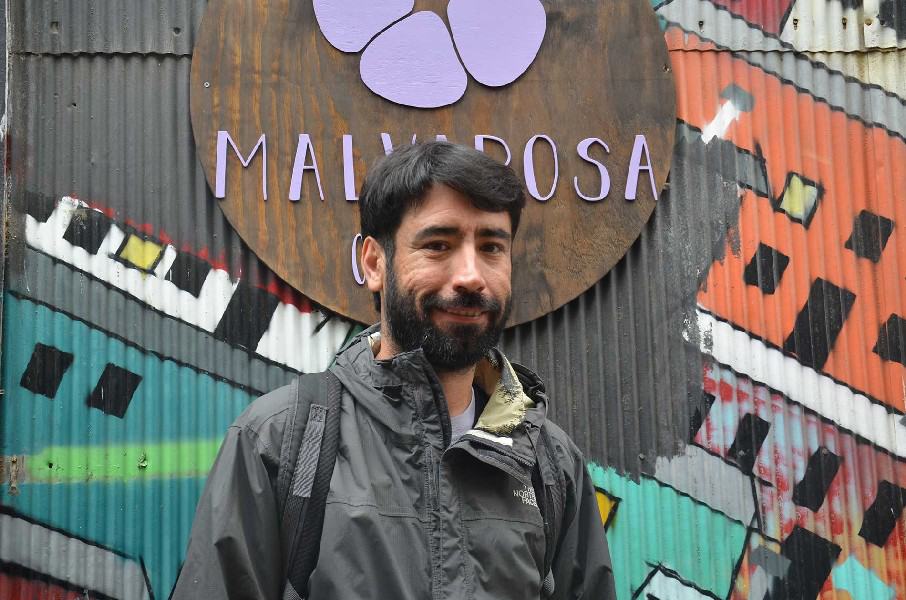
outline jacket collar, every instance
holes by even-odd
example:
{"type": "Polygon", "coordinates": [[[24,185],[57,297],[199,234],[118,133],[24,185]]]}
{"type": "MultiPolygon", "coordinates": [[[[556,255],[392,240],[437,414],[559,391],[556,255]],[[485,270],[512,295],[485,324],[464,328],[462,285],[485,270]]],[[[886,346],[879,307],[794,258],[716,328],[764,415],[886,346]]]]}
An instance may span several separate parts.
{"type": "Polygon", "coordinates": [[[525,393],[512,364],[497,348],[491,350],[488,356],[480,361],[476,368],[474,383],[482,388],[489,398],[474,428],[496,435],[509,435],[524,420],[529,409],[535,407],[536,403],[525,393]]]}
{"type": "MultiPolygon", "coordinates": [[[[546,396],[540,378],[529,370],[511,363],[499,349],[494,348],[477,364],[474,381],[485,393],[488,398],[474,429],[495,436],[510,436],[521,423],[527,423],[529,427],[539,427],[546,417],[546,396]]],[[[373,389],[407,384],[428,384],[436,380],[436,374],[421,349],[401,353],[389,359],[379,361],[375,358],[380,346],[379,325],[374,325],[359,334],[338,352],[335,371],[339,370],[346,371],[345,377],[337,373],[348,387],[349,371],[354,372],[360,383],[369,383],[373,389]]]]}

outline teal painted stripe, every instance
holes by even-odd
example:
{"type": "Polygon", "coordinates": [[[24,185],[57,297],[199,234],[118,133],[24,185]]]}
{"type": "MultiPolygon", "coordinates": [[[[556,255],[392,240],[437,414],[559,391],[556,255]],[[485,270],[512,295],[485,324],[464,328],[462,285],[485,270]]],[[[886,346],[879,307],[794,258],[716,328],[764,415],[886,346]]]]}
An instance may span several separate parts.
{"type": "Polygon", "coordinates": [[[663,565],[675,571],[686,580],[722,598],[727,596],[733,581],[734,567],[745,549],[746,529],[743,525],[644,475],[638,483],[621,476],[612,468],[603,468],[589,462],[589,470],[595,485],[621,500],[607,533],[612,559],[618,600],[630,600],[655,565],[663,565]]]}
{"type": "MultiPolygon", "coordinates": [[[[49,446],[72,446],[134,444],[157,442],[220,439],[229,425],[254,398],[250,394],[221,380],[142,351],[44,306],[5,294],[2,383],[5,393],[2,406],[3,442],[2,454],[35,454],[49,446]],[[32,393],[18,385],[37,342],[72,353],[75,359],[65,375],[54,399],[32,393]],[[123,419],[107,415],[100,410],[87,407],[86,401],[109,361],[143,377],[123,419]]],[[[236,370],[250,367],[247,361],[233,366],[236,370]]]]}
{"type": "Polygon", "coordinates": [[[70,484],[22,484],[18,496],[3,495],[3,504],[14,508],[22,514],[61,530],[117,550],[144,563],[155,598],[168,598],[184,556],[195,508],[205,480],[198,478],[180,478],[171,480],[140,480],[70,484]]]}
{"type": "MultiPolygon", "coordinates": [[[[49,308],[5,294],[2,384],[5,392],[0,408],[3,445],[0,454],[19,454],[36,460],[55,448],[63,452],[63,460],[48,471],[56,473],[69,457],[79,463],[69,466],[84,467],[81,454],[66,451],[80,448],[85,456],[121,447],[163,448],[217,444],[232,421],[254,399],[250,394],[225,382],[135,348],[49,308]],[[53,400],[31,392],[18,385],[37,342],[75,355],[53,400]],[[108,361],[143,377],[122,420],[85,405],[108,361]]],[[[116,481],[97,481],[87,475],[81,481],[68,483],[21,483],[18,495],[4,495],[2,503],[42,522],[143,560],[157,598],[167,598],[183,558],[196,505],[204,480],[190,475],[210,468],[210,451],[182,453],[174,464],[182,469],[178,477],[146,477],[116,481]],[[185,463],[186,456],[199,464],[185,463]]],[[[32,462],[36,475],[40,475],[42,465],[32,462]]],[[[248,368],[248,364],[236,364],[235,369],[248,368]]]]}

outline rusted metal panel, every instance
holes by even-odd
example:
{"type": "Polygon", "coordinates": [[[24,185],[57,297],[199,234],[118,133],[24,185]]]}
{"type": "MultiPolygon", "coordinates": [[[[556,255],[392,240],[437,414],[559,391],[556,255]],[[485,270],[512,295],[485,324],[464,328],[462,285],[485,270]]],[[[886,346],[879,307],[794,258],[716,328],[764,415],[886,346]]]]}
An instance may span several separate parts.
{"type": "Polygon", "coordinates": [[[904,15],[902,5],[894,0],[866,0],[862,2],[813,0],[808,2],[796,2],[790,8],[780,34],[781,39],[790,43],[797,49],[809,51],[826,52],[842,51],[846,52],[863,51],[870,49],[893,49],[906,47],[906,31],[903,24],[904,15]]]}
{"type": "Polygon", "coordinates": [[[906,122],[906,100],[895,92],[902,87],[903,71],[898,68],[903,59],[902,52],[866,52],[863,59],[854,53],[825,53],[820,56],[828,61],[812,60],[809,54],[794,51],[766,28],[748,22],[740,16],[713,4],[707,0],[674,0],[658,8],[658,14],[669,24],[675,26],[675,33],[667,36],[668,44],[673,51],[731,51],[747,62],[796,86],[825,101],[835,110],[841,110],[864,122],[878,125],[901,136],[906,122]],[[843,64],[861,64],[879,60],[891,67],[881,76],[874,76],[878,81],[857,80],[853,75],[860,73],[873,77],[870,71],[849,68],[846,72],[834,70],[831,66],[843,64]],[[880,79],[887,85],[880,85],[880,79]]]}
{"type": "Polygon", "coordinates": [[[899,0],[763,0],[741,2],[736,0],[669,0],[657,4],[658,13],[681,11],[684,25],[698,34],[719,30],[722,38],[731,40],[726,45],[729,49],[754,51],[767,50],[826,52],[843,51],[847,52],[906,47],[906,9],[899,0]],[[754,28],[767,36],[758,35],[750,29],[754,28]]]}
{"type": "MultiPolygon", "coordinates": [[[[403,101],[388,93],[385,97],[366,86],[368,49],[360,58],[353,53],[342,54],[325,42],[315,7],[287,0],[250,4],[235,0],[211,1],[194,53],[191,86],[192,127],[209,184],[217,186],[221,209],[249,247],[298,290],[339,313],[364,322],[378,318],[369,293],[349,272],[349,245],[361,229],[344,178],[354,180],[393,138],[444,136],[463,143],[476,143],[486,130],[502,141],[514,171],[523,175],[529,197],[519,225],[530,234],[514,241],[513,302],[510,323],[522,323],[552,311],[589,288],[621,258],[649,218],[667,176],[675,122],[674,85],[657,21],[646,2],[551,4],[545,44],[525,74],[507,85],[467,85],[449,100],[403,101]],[[567,182],[581,176],[590,162],[571,148],[582,139],[606,139],[609,173],[608,197],[632,199],[628,202],[600,202],[576,192],[579,183],[537,190],[536,181],[562,174],[567,182]],[[226,167],[224,134],[241,147],[261,148],[260,166],[267,154],[267,177],[247,177],[242,170],[226,167]],[[641,194],[626,175],[641,139],[652,159],[651,182],[641,194]],[[317,156],[317,180],[302,178],[295,161],[301,138],[317,156]],[[640,39],[655,40],[615,64],[599,51],[640,39]],[[531,119],[488,118],[488,106],[520,106],[531,119]],[[546,132],[544,145],[555,150],[556,162],[547,151],[532,159],[539,132],[546,132]],[[581,94],[551,94],[551,89],[570,89],[578,84],[587,90],[581,94]],[[255,101],[289,89],[284,102],[255,101]],[[591,85],[604,69],[613,85],[591,85]],[[304,132],[305,138],[282,134],[288,130],[304,132]],[[316,69],[298,69],[304,63],[321,65],[316,69]],[[311,207],[311,198],[321,198],[318,210],[311,207]],[[408,105],[432,110],[396,109],[408,105]],[[632,23],[630,31],[614,23],[632,23]]],[[[442,14],[447,2],[426,6],[418,15],[442,14]]],[[[437,70],[429,79],[428,90],[442,90],[437,70]]],[[[403,71],[390,78],[407,88],[412,84],[403,71]]],[[[369,48],[377,48],[389,38],[380,34],[369,48]]]]}
{"type": "Polygon", "coordinates": [[[207,3],[203,0],[150,0],[143,2],[90,0],[73,2],[63,0],[43,1],[14,0],[9,3],[10,15],[10,51],[14,53],[49,54],[157,54],[191,56],[195,33],[207,3]]]}

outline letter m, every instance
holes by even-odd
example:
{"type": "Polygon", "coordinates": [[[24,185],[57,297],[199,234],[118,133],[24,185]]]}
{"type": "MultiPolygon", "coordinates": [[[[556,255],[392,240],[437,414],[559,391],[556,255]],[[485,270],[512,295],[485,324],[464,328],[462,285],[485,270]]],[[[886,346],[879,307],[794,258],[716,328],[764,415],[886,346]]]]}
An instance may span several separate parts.
{"type": "Polygon", "coordinates": [[[261,135],[254,147],[247,157],[243,157],[236,144],[227,131],[221,130],[217,133],[216,156],[215,191],[215,197],[221,199],[225,197],[226,179],[227,148],[228,144],[239,159],[243,167],[248,168],[260,146],[262,150],[262,191],[264,200],[267,200],[267,155],[265,134],[261,135]]]}

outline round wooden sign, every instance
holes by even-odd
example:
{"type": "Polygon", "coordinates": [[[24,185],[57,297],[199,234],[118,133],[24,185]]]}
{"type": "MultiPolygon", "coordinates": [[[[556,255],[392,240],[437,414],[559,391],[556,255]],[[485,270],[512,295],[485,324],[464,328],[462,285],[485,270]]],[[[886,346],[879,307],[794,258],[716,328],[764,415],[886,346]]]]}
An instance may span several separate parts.
{"type": "Polygon", "coordinates": [[[195,139],[206,177],[229,221],[252,250],[282,278],[317,303],[366,324],[378,319],[356,263],[360,242],[356,192],[369,165],[394,146],[443,136],[451,142],[473,145],[510,164],[526,183],[529,199],[514,246],[512,325],[528,321],[554,310],[589,288],[623,256],[650,216],[669,170],[675,127],[675,92],[664,39],[648,0],[494,0],[432,0],[210,0],[195,45],[191,82],[191,114],[195,139]]]}

